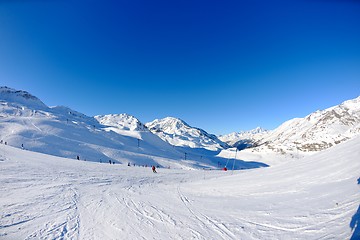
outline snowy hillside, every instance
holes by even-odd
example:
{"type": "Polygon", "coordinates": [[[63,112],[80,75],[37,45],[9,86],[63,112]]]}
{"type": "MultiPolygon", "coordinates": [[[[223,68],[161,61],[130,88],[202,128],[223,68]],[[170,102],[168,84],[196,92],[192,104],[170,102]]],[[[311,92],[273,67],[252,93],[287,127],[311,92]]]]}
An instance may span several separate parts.
{"type": "MultiPolygon", "coordinates": [[[[220,136],[220,139],[232,146],[247,145],[252,148],[243,150],[238,156],[241,159],[250,159],[256,161],[263,160],[266,155],[268,159],[269,154],[282,155],[274,158],[296,158],[315,153],[331,147],[360,135],[360,97],[355,99],[346,101],[339,105],[323,110],[314,112],[303,118],[295,118],[284,123],[273,131],[260,131],[240,133],[233,133],[228,135],[220,136]]],[[[232,153],[225,150],[219,156],[225,157],[232,153]]],[[[268,164],[273,161],[264,160],[268,164]]]]}
{"type": "Polygon", "coordinates": [[[31,109],[47,109],[47,106],[40,100],[36,97],[25,91],[12,89],[13,88],[4,87],[0,87],[0,100],[2,100],[6,102],[15,102],[27,107],[31,109]]]}
{"type": "MultiPolygon", "coordinates": [[[[151,132],[135,117],[125,114],[115,114],[102,116],[90,117],[66,107],[61,106],[53,107],[48,107],[37,98],[26,92],[7,88],[0,88],[0,140],[8,145],[37,152],[75,159],[80,158],[80,160],[107,163],[117,163],[141,165],[152,165],[175,168],[218,168],[225,165],[228,159],[218,156],[216,152],[200,149],[189,149],[185,147],[175,147],[164,141],[159,137],[151,132]]],[[[259,162],[238,160],[235,165],[235,169],[242,169],[262,167],[268,166],[259,162]]],[[[205,132],[198,131],[205,137],[205,132]]]]}
{"type": "Polygon", "coordinates": [[[65,107],[48,107],[35,97],[28,93],[7,88],[0,88],[0,140],[9,145],[17,147],[23,147],[28,150],[76,159],[78,155],[81,160],[101,162],[133,163],[144,165],[157,165],[179,167],[182,154],[173,149],[173,147],[149,132],[143,133],[134,130],[131,134],[121,134],[109,130],[107,126],[101,124],[94,118],[85,115],[65,107]]]}
{"type": "Polygon", "coordinates": [[[92,162],[76,161],[28,151],[0,144],[0,207],[1,211],[0,224],[0,240],[23,239],[63,239],[67,240],[98,239],[110,240],[115,239],[199,239],[207,240],[232,239],[254,240],[259,239],[348,239],[355,240],[360,238],[360,138],[358,137],[337,146],[298,161],[290,161],[278,166],[235,172],[170,169],[159,169],[157,174],[152,173],[150,168],[103,164],[92,162]]]}
{"type": "Polygon", "coordinates": [[[260,149],[273,149],[274,151],[282,153],[290,151],[315,152],[323,150],[348,140],[360,134],[360,97],[347,101],[339,105],[321,111],[317,111],[303,118],[294,119],[286,122],[256,143],[259,145],[258,151],[263,151],[260,149]]]}
{"type": "Polygon", "coordinates": [[[278,128],[272,131],[266,131],[260,128],[247,132],[235,133],[218,137],[212,135],[201,129],[192,127],[180,119],[170,117],[143,124],[135,117],[125,114],[114,114],[102,116],[90,117],[66,107],[61,106],[47,107],[41,100],[27,92],[0,86],[0,139],[12,146],[23,147],[30,150],[75,159],[78,155],[81,160],[93,161],[126,163],[130,162],[143,165],[153,165],[192,168],[216,168],[227,166],[229,160],[235,157],[239,160],[234,165],[235,169],[261,167],[274,164],[317,152],[346,141],[360,134],[360,97],[343,103],[337,106],[310,114],[304,118],[297,118],[284,123],[278,128]],[[239,150],[251,146],[256,146],[237,153],[228,145],[236,146],[239,150]]]}
{"type": "Polygon", "coordinates": [[[152,132],[160,137],[160,138],[174,146],[184,146],[192,148],[202,148],[214,151],[221,149],[227,148],[229,146],[227,144],[221,141],[214,135],[210,134],[205,131],[201,129],[189,126],[187,123],[180,119],[171,117],[169,117],[162,119],[157,119],[149,123],[146,123],[146,127],[152,132]]]}

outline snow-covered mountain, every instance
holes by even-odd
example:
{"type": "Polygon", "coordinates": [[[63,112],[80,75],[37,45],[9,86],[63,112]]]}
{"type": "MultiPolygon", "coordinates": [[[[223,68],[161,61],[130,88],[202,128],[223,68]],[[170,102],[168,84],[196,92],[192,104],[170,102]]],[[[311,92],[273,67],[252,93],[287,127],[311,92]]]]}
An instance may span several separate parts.
{"type": "Polygon", "coordinates": [[[249,131],[235,132],[226,135],[222,135],[218,137],[220,140],[224,142],[233,147],[235,147],[239,149],[244,149],[253,146],[254,143],[258,141],[264,137],[264,135],[268,134],[268,130],[266,130],[260,127],[258,127],[249,131]]]}
{"type": "Polygon", "coordinates": [[[122,114],[121,114],[98,115],[94,117],[97,121],[103,125],[104,125],[103,129],[107,131],[113,131],[119,134],[132,137],[139,139],[143,139],[144,134],[145,135],[154,135],[152,134],[151,134],[143,123],[135,117],[124,113],[122,114]]]}
{"type": "Polygon", "coordinates": [[[170,145],[148,131],[146,132],[141,132],[139,127],[134,127],[130,116],[118,115],[115,119],[127,120],[127,126],[123,125],[121,129],[118,125],[109,130],[110,117],[99,118],[105,125],[98,122],[96,118],[90,117],[66,107],[61,106],[53,107],[48,107],[37,98],[24,91],[19,91],[5,87],[0,87],[0,140],[9,145],[17,147],[23,147],[28,150],[75,159],[78,155],[81,160],[94,161],[126,163],[130,162],[140,165],[151,165],[178,166],[182,155],[170,145]],[[128,134],[122,134],[118,131],[124,131],[128,129],[128,134]]]}
{"type": "Polygon", "coordinates": [[[25,91],[20,90],[16,90],[5,86],[6,87],[0,87],[0,100],[7,102],[15,103],[20,104],[17,106],[25,106],[30,109],[46,109],[48,108],[41,100],[36,97],[25,91]]]}
{"type": "Polygon", "coordinates": [[[177,118],[171,117],[161,119],[157,119],[151,122],[145,124],[148,129],[155,134],[165,141],[175,146],[183,146],[193,148],[204,148],[208,150],[214,151],[226,148],[228,148],[228,145],[220,140],[214,135],[210,134],[203,130],[199,128],[192,127],[188,124],[182,120],[177,118]]]}
{"type": "MultiPolygon", "coordinates": [[[[262,166],[259,161],[270,164],[257,156],[249,157],[248,153],[263,153],[288,154],[299,156],[303,153],[312,153],[323,150],[348,140],[360,134],[360,97],[321,111],[317,111],[303,118],[297,118],[286,122],[272,132],[257,128],[251,131],[231,134],[217,137],[201,129],[193,127],[180,119],[169,117],[144,124],[133,116],[125,114],[114,114],[102,116],[90,117],[66,107],[61,106],[51,107],[46,106],[41,100],[25,91],[20,91],[5,87],[0,87],[0,140],[6,141],[10,145],[18,147],[23,146],[30,150],[64,157],[75,158],[78,154],[83,159],[94,161],[102,161],[109,160],[124,163],[130,160],[138,164],[176,165],[217,166],[218,162],[223,163],[228,157],[233,158],[235,154],[232,150],[227,152],[229,145],[242,149],[251,146],[236,156],[240,159],[256,161],[255,166],[262,166]]],[[[245,163],[241,163],[238,167],[242,168],[245,163]]]]}
{"type": "MultiPolygon", "coordinates": [[[[337,106],[310,114],[306,118],[290,120],[257,141],[258,147],[238,152],[234,148],[223,150],[219,154],[229,155],[224,158],[210,158],[204,156],[198,166],[211,165],[230,158],[250,159],[251,151],[261,151],[261,160],[281,157],[277,152],[293,151],[292,146],[301,151],[312,151],[311,156],[306,156],[300,161],[288,161],[266,168],[259,168],[259,163],[253,163],[256,168],[251,171],[184,171],[173,166],[194,166],[200,159],[185,161],[180,160],[182,147],[174,147],[150,132],[134,117],[125,114],[90,117],[65,107],[48,107],[30,93],[0,87],[0,139],[8,143],[0,145],[0,210],[0,239],[127,239],[297,239],[360,239],[360,160],[359,98],[345,102],[337,106]],[[99,159],[124,163],[155,164],[172,167],[159,169],[155,175],[150,169],[116,164],[99,164],[99,159]],[[94,162],[72,160],[77,156],[94,162]],[[49,155],[65,156],[69,158],[56,157],[49,155]],[[19,149],[22,143],[26,150],[19,149]]],[[[160,133],[173,132],[172,141],[183,141],[185,150],[193,137],[199,146],[206,146],[205,136],[209,138],[201,129],[192,128],[182,121],[169,118],[168,124],[154,124],[152,130],[160,133]]],[[[239,169],[250,165],[231,160],[239,169]]],[[[251,138],[259,132],[243,133],[243,137],[251,138]]],[[[207,144],[213,147],[218,143],[214,139],[207,144]]],[[[206,152],[194,148],[194,152],[206,152]]]]}
{"type": "Polygon", "coordinates": [[[133,131],[148,131],[144,124],[141,122],[135,117],[124,113],[125,114],[119,114],[99,115],[95,116],[95,120],[96,118],[100,123],[104,125],[116,127],[118,130],[133,131]]]}
{"type": "Polygon", "coordinates": [[[360,134],[360,97],[346,101],[339,105],[327,109],[314,112],[303,118],[295,118],[284,123],[274,130],[265,135],[254,144],[259,146],[254,150],[258,151],[262,151],[266,149],[270,149],[276,152],[284,153],[290,151],[313,152],[320,151],[328,148],[348,140],[360,134]]]}
{"type": "MultiPolygon", "coordinates": [[[[78,155],[81,160],[100,162],[110,162],[141,165],[156,165],[174,168],[218,168],[220,164],[224,166],[228,159],[218,156],[216,152],[207,150],[202,147],[221,147],[222,142],[216,143],[216,137],[201,130],[196,131],[202,134],[200,144],[196,144],[198,148],[190,150],[186,147],[175,147],[151,132],[135,117],[125,114],[119,114],[91,117],[63,106],[49,107],[34,96],[24,91],[19,91],[5,87],[0,87],[0,141],[12,146],[46,154],[76,159],[78,155]]],[[[263,163],[239,161],[235,165],[235,169],[254,168],[267,166],[263,163]]]]}

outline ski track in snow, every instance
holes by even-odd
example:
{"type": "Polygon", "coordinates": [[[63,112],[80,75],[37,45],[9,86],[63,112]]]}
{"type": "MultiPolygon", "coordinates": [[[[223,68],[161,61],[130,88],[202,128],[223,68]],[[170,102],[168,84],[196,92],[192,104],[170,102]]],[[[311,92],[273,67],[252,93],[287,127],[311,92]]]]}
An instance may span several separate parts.
{"type": "Polygon", "coordinates": [[[8,146],[0,145],[0,182],[2,187],[0,191],[0,239],[147,239],[323,239],[347,239],[351,236],[350,221],[359,205],[360,190],[357,180],[360,176],[358,158],[360,154],[354,150],[359,149],[360,141],[356,141],[338,152],[317,156],[315,168],[311,158],[272,168],[236,172],[231,176],[229,172],[192,170],[160,169],[157,174],[152,173],[150,168],[124,166],[119,164],[113,165],[78,161],[30,152],[8,146]],[[344,152],[348,154],[341,164],[337,160],[344,152]]]}
{"type": "Polygon", "coordinates": [[[182,202],[186,207],[190,213],[194,216],[196,220],[200,223],[200,227],[205,230],[209,230],[209,229],[213,230],[215,234],[219,234],[217,235],[222,239],[237,239],[235,235],[223,224],[216,221],[212,219],[208,216],[202,213],[196,211],[196,210],[191,204],[187,197],[181,192],[180,187],[179,185],[177,189],[180,198],[182,202]]]}

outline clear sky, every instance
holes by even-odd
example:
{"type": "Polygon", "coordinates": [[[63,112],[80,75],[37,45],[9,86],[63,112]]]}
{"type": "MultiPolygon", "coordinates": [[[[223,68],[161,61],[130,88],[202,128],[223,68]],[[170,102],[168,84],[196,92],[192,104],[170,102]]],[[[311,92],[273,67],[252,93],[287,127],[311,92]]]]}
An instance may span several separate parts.
{"type": "Polygon", "coordinates": [[[294,0],[270,1],[264,0],[208,1],[186,0],[182,1],[134,0],[98,1],[42,0],[0,0],[0,85],[28,91],[38,97],[49,106],[64,105],[91,116],[100,114],[127,113],[135,116],[144,122],[168,116],[179,117],[193,126],[200,127],[211,133],[221,134],[250,129],[260,126],[269,129],[274,129],[286,120],[304,116],[319,109],[324,109],[360,95],[360,0],[294,0]]]}

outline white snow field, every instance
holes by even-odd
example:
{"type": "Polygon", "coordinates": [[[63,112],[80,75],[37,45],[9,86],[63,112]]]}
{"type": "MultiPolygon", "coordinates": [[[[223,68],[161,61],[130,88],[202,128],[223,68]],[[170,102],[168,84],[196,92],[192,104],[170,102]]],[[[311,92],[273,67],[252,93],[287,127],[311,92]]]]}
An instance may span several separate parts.
{"type": "Polygon", "coordinates": [[[159,168],[156,174],[149,168],[84,161],[79,161],[32,152],[0,144],[0,239],[178,239],[353,239],[360,239],[360,136],[316,154],[270,167],[239,171],[209,171],[159,168]]]}

